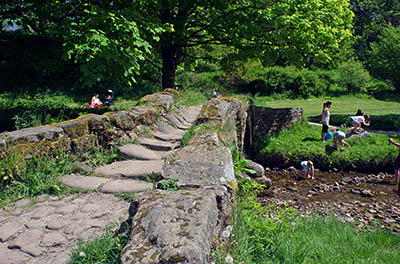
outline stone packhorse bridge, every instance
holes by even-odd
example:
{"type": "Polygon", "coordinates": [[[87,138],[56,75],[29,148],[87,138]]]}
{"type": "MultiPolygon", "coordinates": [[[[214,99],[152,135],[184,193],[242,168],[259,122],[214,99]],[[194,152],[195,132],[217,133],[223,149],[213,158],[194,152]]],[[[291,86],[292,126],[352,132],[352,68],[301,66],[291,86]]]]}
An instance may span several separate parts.
{"type": "Polygon", "coordinates": [[[176,104],[176,98],[180,95],[173,89],[168,90],[143,97],[137,106],[129,111],[110,112],[103,115],[89,115],[61,123],[0,134],[0,149],[5,152],[17,154],[28,158],[38,152],[69,151],[78,154],[90,150],[93,146],[100,145],[107,147],[122,142],[136,142],[123,144],[119,149],[119,155],[125,159],[95,168],[92,176],[66,175],[59,180],[71,187],[94,191],[85,194],[65,196],[61,198],[44,195],[39,196],[35,202],[25,199],[19,201],[0,210],[0,263],[68,263],[70,251],[78,239],[87,240],[99,235],[110,222],[117,223],[117,229],[123,222],[132,225],[130,239],[120,256],[121,263],[211,263],[213,250],[220,241],[220,234],[231,222],[231,210],[236,182],[230,150],[226,146],[233,144],[241,151],[245,146],[250,149],[255,134],[263,131],[275,132],[300,119],[302,114],[298,109],[262,109],[253,106],[249,108],[236,98],[211,99],[200,107],[181,107],[176,104]],[[154,190],[153,184],[142,180],[147,176],[160,173],[163,179],[176,181],[181,188],[177,191],[154,190]],[[186,146],[181,148],[179,142],[186,130],[194,124],[201,126],[186,146]],[[111,193],[127,193],[138,192],[130,203],[115,196],[111,193]],[[249,127],[246,132],[246,122],[249,127]]]}

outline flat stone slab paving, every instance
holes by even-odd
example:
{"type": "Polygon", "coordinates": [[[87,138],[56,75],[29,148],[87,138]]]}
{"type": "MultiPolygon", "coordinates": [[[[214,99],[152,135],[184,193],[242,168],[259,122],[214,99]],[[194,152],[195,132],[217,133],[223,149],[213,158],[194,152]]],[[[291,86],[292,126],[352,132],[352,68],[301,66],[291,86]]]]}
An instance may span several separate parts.
{"type": "Polygon", "coordinates": [[[101,192],[108,193],[123,193],[140,192],[153,189],[153,184],[148,182],[129,179],[131,180],[126,180],[120,179],[122,180],[114,180],[107,183],[101,188],[101,192]]]}
{"type": "Polygon", "coordinates": [[[119,155],[126,158],[130,159],[143,160],[160,160],[161,156],[153,151],[143,146],[135,144],[127,144],[125,145],[120,147],[119,150],[119,155]]]}
{"type": "Polygon", "coordinates": [[[175,143],[167,142],[161,140],[145,138],[139,138],[139,142],[143,145],[153,150],[169,151],[175,149],[179,147],[180,145],[179,143],[175,143]]]}
{"type": "Polygon", "coordinates": [[[103,185],[112,180],[113,179],[109,179],[101,177],[86,176],[76,175],[72,174],[72,175],[63,176],[61,179],[61,182],[66,185],[70,187],[77,188],[85,190],[94,190],[98,189],[103,185]]]}
{"type": "Polygon", "coordinates": [[[128,160],[124,161],[118,161],[107,165],[101,166],[95,169],[95,175],[112,178],[119,177],[135,178],[139,178],[156,173],[161,173],[161,169],[163,164],[163,160],[150,160],[146,161],[138,160],[128,160]]]}
{"type": "Polygon", "coordinates": [[[157,131],[155,131],[151,134],[156,138],[165,141],[180,141],[182,139],[183,135],[184,134],[167,134],[157,131]]]}
{"type": "Polygon", "coordinates": [[[88,240],[97,237],[104,232],[106,227],[110,225],[117,229],[122,223],[128,219],[129,202],[110,194],[100,193],[90,193],[78,195],[70,195],[62,198],[45,195],[37,196],[37,201],[33,203],[29,199],[24,199],[14,204],[0,209],[0,264],[35,263],[48,263],[59,264],[68,263],[71,249],[76,246],[78,240],[88,240]]]}

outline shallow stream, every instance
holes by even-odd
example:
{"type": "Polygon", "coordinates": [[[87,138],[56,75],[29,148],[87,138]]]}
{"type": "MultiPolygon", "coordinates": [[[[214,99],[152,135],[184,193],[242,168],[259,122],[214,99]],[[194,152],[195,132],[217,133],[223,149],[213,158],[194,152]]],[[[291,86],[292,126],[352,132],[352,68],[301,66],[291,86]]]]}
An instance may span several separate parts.
{"type": "Polygon", "coordinates": [[[303,215],[318,214],[328,215],[333,214],[345,221],[351,222],[362,228],[371,224],[376,223],[395,232],[400,232],[400,197],[395,191],[395,179],[394,175],[384,173],[374,174],[366,174],[354,172],[324,172],[316,171],[315,176],[316,180],[309,179],[305,179],[301,171],[294,170],[269,171],[266,172],[266,176],[272,180],[272,192],[266,193],[269,197],[263,197],[261,201],[265,204],[275,204],[282,205],[286,204],[297,209],[299,213],[303,215]]]}

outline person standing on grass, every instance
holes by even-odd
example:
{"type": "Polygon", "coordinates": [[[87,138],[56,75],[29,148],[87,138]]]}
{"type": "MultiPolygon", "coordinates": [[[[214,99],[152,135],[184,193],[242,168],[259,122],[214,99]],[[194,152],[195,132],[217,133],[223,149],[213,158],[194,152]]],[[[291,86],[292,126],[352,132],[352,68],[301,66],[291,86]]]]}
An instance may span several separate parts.
{"type": "Polygon", "coordinates": [[[321,141],[324,142],[325,140],[326,135],[328,131],[329,127],[330,114],[329,110],[330,106],[331,108],[332,102],[328,101],[327,102],[323,104],[323,108],[321,120],[322,126],[321,141]]]}
{"type": "Polygon", "coordinates": [[[400,171],[400,143],[396,143],[392,138],[389,138],[389,143],[390,143],[396,146],[399,150],[399,154],[395,162],[394,167],[396,179],[397,191],[398,194],[400,194],[400,175],[399,177],[400,171]]]}

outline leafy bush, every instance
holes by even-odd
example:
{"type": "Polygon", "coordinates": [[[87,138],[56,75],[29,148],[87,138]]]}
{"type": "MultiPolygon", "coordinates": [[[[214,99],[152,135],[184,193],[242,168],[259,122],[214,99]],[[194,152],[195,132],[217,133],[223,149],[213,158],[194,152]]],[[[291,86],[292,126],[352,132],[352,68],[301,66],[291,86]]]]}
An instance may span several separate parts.
{"type": "Polygon", "coordinates": [[[351,60],[343,63],[338,67],[337,71],[339,75],[338,83],[342,86],[346,88],[349,93],[361,93],[366,92],[372,79],[367,70],[366,70],[361,62],[353,60],[351,60]]]}
{"type": "Polygon", "coordinates": [[[290,166],[298,166],[302,160],[312,160],[318,169],[328,170],[334,168],[349,171],[347,170],[367,172],[392,171],[394,161],[397,155],[397,151],[388,144],[388,135],[372,134],[371,138],[363,139],[355,139],[347,140],[350,145],[344,151],[338,152],[328,145],[332,142],[324,143],[320,142],[321,127],[313,126],[306,123],[301,123],[295,125],[290,129],[275,135],[269,135],[257,138],[256,145],[257,161],[267,166],[286,168],[290,166]]]}
{"type": "Polygon", "coordinates": [[[245,92],[249,92],[253,94],[270,95],[276,93],[286,93],[289,97],[294,98],[298,97],[307,98],[311,96],[321,96],[327,89],[327,83],[320,78],[317,72],[311,71],[304,69],[299,69],[293,66],[285,67],[280,67],[276,66],[276,67],[265,68],[259,69],[255,79],[247,83],[244,89],[245,92]]]}
{"type": "Polygon", "coordinates": [[[221,78],[222,74],[221,72],[204,72],[200,73],[190,72],[183,72],[176,75],[176,83],[179,89],[187,90],[195,90],[199,91],[208,97],[211,97],[211,93],[213,89],[221,90],[222,86],[221,78]]]}

